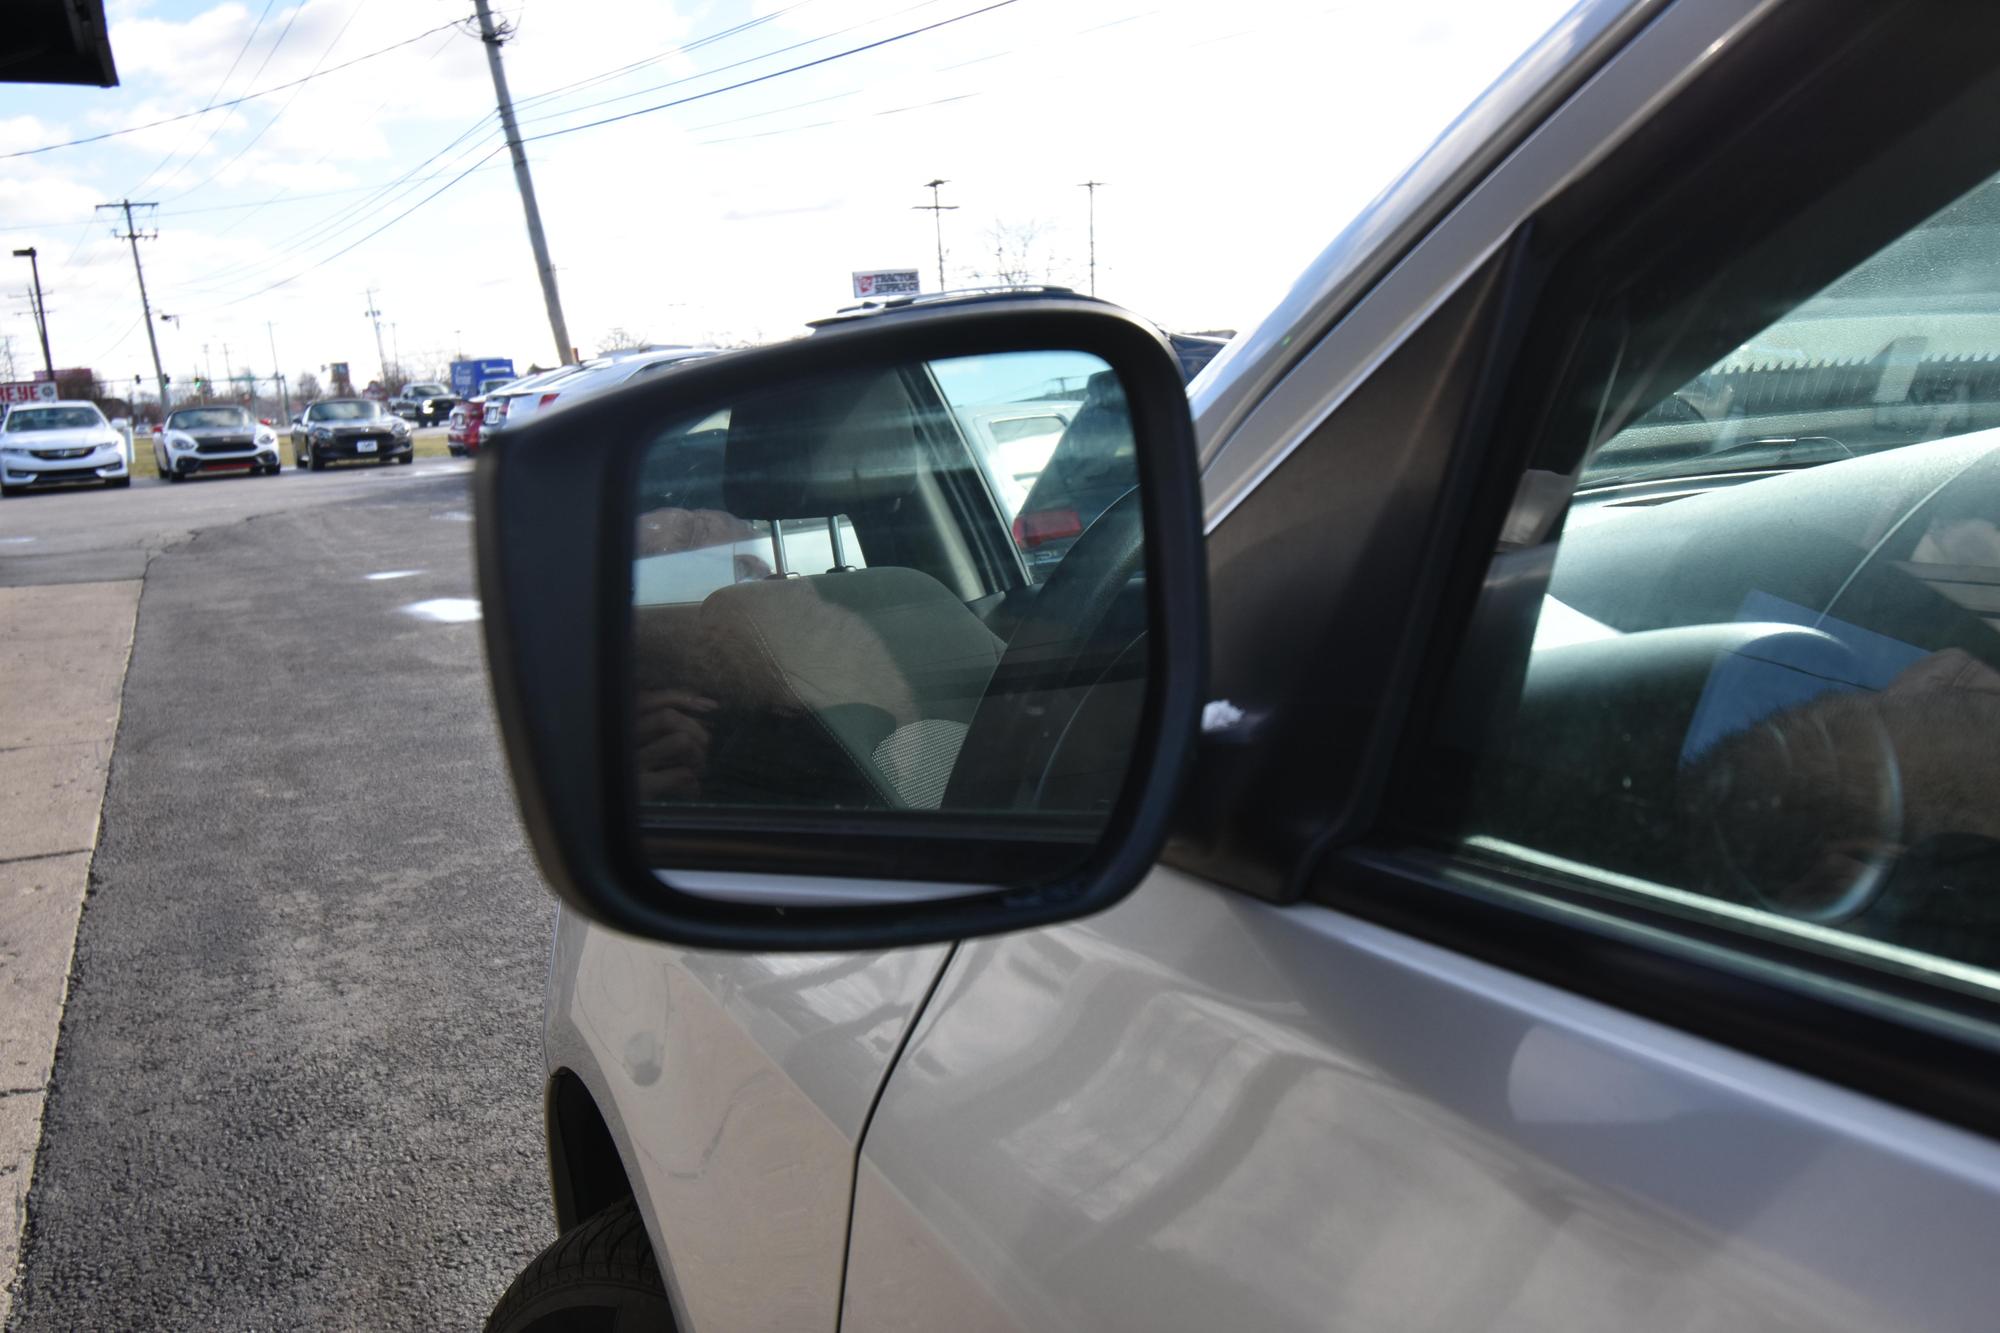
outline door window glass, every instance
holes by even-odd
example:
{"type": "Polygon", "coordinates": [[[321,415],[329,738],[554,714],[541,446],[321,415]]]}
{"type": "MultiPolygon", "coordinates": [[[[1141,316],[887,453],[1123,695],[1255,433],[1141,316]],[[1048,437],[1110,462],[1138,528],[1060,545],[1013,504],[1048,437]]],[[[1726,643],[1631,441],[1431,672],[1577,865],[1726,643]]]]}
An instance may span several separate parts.
{"type": "Polygon", "coordinates": [[[1137,483],[1136,456],[1122,389],[1098,359],[1069,351],[1016,356],[1003,373],[994,358],[960,358],[935,364],[938,386],[978,457],[992,495],[1010,524],[1014,542],[1033,582],[1043,581],[1092,522],[1137,483]]]}
{"type": "MultiPolygon", "coordinates": [[[[1434,735],[1434,769],[1471,775],[1448,832],[1462,846],[1583,885],[1940,976],[2000,967],[2000,183],[1972,190],[1663,396],[1638,403],[1577,471],[1559,538],[1509,531],[1488,584],[1486,618],[1534,623],[1513,675],[1465,660],[1434,735]],[[1547,569],[1546,596],[1509,614],[1504,589],[1547,569]]],[[[1627,369],[1591,390],[1608,415],[1638,378],[1627,369]]],[[[1689,308],[1706,318],[1734,298],[1723,281],[1689,308]]]]}

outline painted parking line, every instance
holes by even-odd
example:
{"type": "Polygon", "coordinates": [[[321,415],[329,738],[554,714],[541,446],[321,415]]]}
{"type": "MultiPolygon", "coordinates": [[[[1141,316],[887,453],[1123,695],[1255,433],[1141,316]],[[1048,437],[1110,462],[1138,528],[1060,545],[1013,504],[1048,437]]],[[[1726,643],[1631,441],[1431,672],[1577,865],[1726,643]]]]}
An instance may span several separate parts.
{"type": "Polygon", "coordinates": [[[414,617],[441,623],[463,623],[477,621],[483,617],[479,600],[468,598],[438,598],[409,603],[398,609],[414,617]]]}
{"type": "Polygon", "coordinates": [[[373,572],[364,576],[367,581],[384,581],[397,580],[417,576],[425,571],[419,569],[402,569],[373,572]]]}

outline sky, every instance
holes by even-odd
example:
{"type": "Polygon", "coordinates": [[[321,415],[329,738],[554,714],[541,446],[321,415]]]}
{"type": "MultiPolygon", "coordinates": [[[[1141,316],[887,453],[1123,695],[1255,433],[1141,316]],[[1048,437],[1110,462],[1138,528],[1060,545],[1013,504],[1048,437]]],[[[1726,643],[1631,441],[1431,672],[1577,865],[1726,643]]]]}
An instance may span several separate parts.
{"type": "MultiPolygon", "coordinates": [[[[806,321],[850,303],[853,270],[916,267],[928,292],[939,284],[930,180],[942,178],[945,285],[958,288],[1013,274],[1086,289],[1094,179],[1097,293],[1175,330],[1249,328],[1338,231],[1567,8],[1566,0],[1404,0],[1394,3],[1179,0],[495,0],[511,35],[503,49],[571,337],[585,357],[621,333],[655,343],[758,342],[796,335],[806,321]]],[[[301,373],[346,360],[358,385],[379,369],[372,308],[389,358],[428,377],[458,354],[546,364],[557,359],[481,42],[466,28],[471,0],[109,0],[117,89],[0,84],[0,241],[39,249],[54,360],[114,382],[152,373],[130,247],[106,201],[141,200],[139,249],[168,374],[301,373]],[[171,118],[171,122],[43,153],[30,150],[171,118]]],[[[22,378],[39,364],[26,260],[1,256],[0,328],[22,378]]]]}

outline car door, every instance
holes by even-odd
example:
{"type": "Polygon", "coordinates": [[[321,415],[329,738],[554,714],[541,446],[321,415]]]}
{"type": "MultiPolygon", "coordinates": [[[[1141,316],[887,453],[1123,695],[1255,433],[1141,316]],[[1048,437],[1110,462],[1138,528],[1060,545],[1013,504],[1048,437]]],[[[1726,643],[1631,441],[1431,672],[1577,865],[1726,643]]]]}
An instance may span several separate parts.
{"type": "Polygon", "coordinates": [[[1349,301],[1309,276],[1286,364],[1206,400],[1214,665],[1207,742],[1168,862],[1124,903],[1092,920],[959,945],[886,1088],[863,1141],[842,1326],[849,1329],[1986,1329],[2000,1300],[1989,1240],[2000,1223],[2000,992],[1994,779],[2000,559],[1996,395],[1995,149],[1957,130],[2000,113],[1992,31],[1941,44],[1927,7],[1663,5],[1349,301]]]}

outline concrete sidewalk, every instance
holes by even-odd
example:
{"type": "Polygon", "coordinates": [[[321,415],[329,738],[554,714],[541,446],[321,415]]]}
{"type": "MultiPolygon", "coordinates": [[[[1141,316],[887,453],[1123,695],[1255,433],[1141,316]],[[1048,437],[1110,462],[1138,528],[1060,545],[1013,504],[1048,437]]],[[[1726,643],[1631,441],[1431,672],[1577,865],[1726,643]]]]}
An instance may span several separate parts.
{"type": "Polygon", "coordinates": [[[0,588],[0,1278],[0,1325],[11,1306],[14,1271],[83,897],[87,886],[142,583],[135,580],[0,588]]]}

